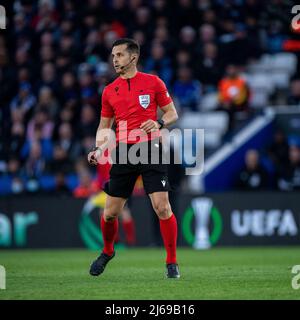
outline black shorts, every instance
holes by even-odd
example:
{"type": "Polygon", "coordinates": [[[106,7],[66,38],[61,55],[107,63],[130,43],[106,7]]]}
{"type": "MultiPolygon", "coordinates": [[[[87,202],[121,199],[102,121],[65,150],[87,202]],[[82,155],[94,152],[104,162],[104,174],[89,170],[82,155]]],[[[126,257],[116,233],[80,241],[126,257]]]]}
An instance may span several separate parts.
{"type": "MultiPolygon", "coordinates": [[[[127,199],[132,193],[135,183],[139,175],[142,176],[144,188],[147,194],[150,194],[154,192],[165,191],[170,191],[170,187],[168,179],[168,166],[165,162],[163,164],[164,154],[161,142],[156,139],[151,141],[140,143],[141,150],[146,143],[149,151],[146,157],[141,156],[141,161],[137,163],[132,163],[129,154],[132,147],[137,145],[127,144],[119,144],[116,148],[113,158],[113,164],[110,171],[110,180],[105,184],[104,191],[109,195],[115,197],[119,197],[127,199]]],[[[135,153],[140,157],[140,152],[138,151],[135,153]]]]}

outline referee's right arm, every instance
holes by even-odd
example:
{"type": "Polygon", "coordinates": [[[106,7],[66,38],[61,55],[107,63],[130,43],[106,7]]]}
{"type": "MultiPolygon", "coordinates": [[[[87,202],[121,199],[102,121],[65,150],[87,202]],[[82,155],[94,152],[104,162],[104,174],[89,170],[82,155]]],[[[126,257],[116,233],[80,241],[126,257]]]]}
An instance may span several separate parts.
{"type": "Polygon", "coordinates": [[[101,118],[97,131],[96,135],[95,148],[94,148],[89,152],[88,157],[88,162],[93,165],[97,165],[98,164],[98,160],[101,155],[106,148],[107,148],[110,138],[111,132],[111,128],[114,121],[114,117],[101,117],[101,118]]]}
{"type": "Polygon", "coordinates": [[[99,160],[97,160],[102,153],[107,147],[111,133],[111,128],[113,124],[114,120],[114,114],[113,109],[109,103],[108,101],[106,88],[105,88],[102,95],[102,106],[100,122],[97,131],[96,136],[95,147],[88,155],[88,161],[90,164],[97,165],[98,161],[99,160]]]}
{"type": "Polygon", "coordinates": [[[101,114],[100,123],[98,128],[97,130],[95,147],[99,147],[103,150],[105,149],[107,144],[106,141],[111,131],[110,130],[113,124],[114,120],[114,112],[113,108],[109,102],[108,93],[107,87],[105,87],[102,94],[101,105],[102,103],[101,114]]]}
{"type": "Polygon", "coordinates": [[[101,147],[102,150],[104,150],[108,141],[110,130],[112,126],[114,121],[114,117],[105,117],[101,116],[100,122],[98,127],[96,135],[96,139],[95,146],[97,147],[101,147]]]}

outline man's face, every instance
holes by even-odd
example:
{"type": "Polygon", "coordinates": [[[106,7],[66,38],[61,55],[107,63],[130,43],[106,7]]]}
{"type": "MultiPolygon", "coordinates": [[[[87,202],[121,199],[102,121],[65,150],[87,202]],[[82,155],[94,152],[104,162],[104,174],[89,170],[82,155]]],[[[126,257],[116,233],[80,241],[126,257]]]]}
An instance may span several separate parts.
{"type": "Polygon", "coordinates": [[[249,150],[247,151],[245,159],[246,167],[251,170],[256,170],[254,169],[258,166],[259,160],[259,156],[256,150],[249,150]]]}
{"type": "Polygon", "coordinates": [[[227,72],[228,77],[233,78],[235,78],[238,74],[238,69],[237,67],[233,65],[229,65],[226,70],[227,72]]]}
{"type": "Polygon", "coordinates": [[[290,146],[289,151],[289,158],[292,164],[293,164],[297,165],[300,161],[300,148],[296,146],[292,146],[294,145],[290,146]]]}
{"type": "Polygon", "coordinates": [[[123,44],[121,45],[120,45],[113,47],[112,52],[112,62],[115,69],[116,73],[121,74],[128,70],[127,69],[127,68],[122,69],[121,67],[123,66],[127,66],[129,64],[133,57],[133,55],[129,53],[129,52],[127,49],[127,44],[123,44]]]}

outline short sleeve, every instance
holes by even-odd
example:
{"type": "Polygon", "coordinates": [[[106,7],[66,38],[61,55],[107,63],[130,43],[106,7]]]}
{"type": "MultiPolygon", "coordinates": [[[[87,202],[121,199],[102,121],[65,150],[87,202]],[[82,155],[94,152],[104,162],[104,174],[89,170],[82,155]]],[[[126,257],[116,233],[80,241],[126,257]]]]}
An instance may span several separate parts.
{"type": "Polygon", "coordinates": [[[158,77],[156,79],[156,91],[155,95],[156,101],[159,107],[161,108],[171,103],[172,101],[172,100],[166,87],[165,83],[158,77]]]}
{"type": "Polygon", "coordinates": [[[112,118],[114,116],[114,112],[112,107],[109,103],[107,95],[107,91],[108,90],[104,89],[102,95],[102,102],[101,117],[107,117],[112,118]]]}

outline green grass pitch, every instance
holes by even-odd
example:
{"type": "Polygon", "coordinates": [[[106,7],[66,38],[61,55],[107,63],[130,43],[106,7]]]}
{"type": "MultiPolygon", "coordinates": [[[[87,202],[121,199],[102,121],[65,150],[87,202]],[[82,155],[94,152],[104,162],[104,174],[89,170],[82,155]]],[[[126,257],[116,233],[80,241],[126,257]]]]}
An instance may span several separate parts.
{"type": "Polygon", "coordinates": [[[180,265],[181,279],[166,279],[164,262],[165,254],[163,249],[123,249],[118,251],[115,258],[111,261],[102,275],[98,277],[91,277],[88,273],[90,263],[99,253],[86,250],[48,250],[0,251],[0,264],[6,268],[6,290],[0,290],[0,299],[125,299],[156,299],[160,300],[171,299],[192,299],[196,300],[207,299],[300,299],[300,290],[293,289],[291,284],[293,275],[291,271],[293,266],[300,263],[299,247],[289,247],[265,248],[216,248],[206,251],[199,251],[182,248],[178,250],[178,258],[180,265]]]}

